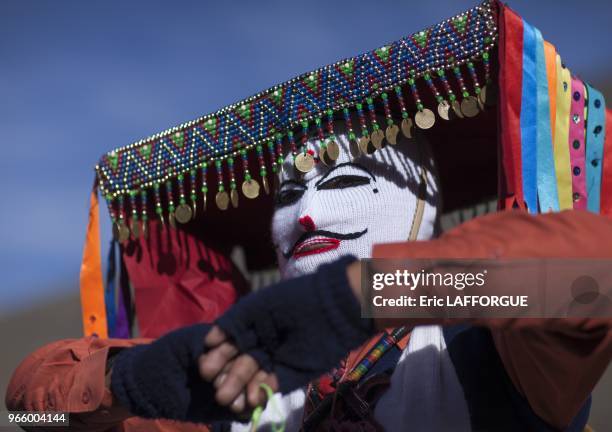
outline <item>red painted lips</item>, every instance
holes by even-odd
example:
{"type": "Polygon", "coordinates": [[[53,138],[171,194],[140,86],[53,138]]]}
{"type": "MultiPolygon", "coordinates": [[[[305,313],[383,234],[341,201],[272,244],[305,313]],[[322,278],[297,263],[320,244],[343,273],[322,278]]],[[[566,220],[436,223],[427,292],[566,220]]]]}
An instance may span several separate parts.
{"type": "Polygon", "coordinates": [[[323,253],[338,248],[340,244],[340,240],[334,238],[322,237],[315,237],[301,242],[296,245],[293,252],[293,256],[295,259],[306,256],[311,255],[323,253]]]}

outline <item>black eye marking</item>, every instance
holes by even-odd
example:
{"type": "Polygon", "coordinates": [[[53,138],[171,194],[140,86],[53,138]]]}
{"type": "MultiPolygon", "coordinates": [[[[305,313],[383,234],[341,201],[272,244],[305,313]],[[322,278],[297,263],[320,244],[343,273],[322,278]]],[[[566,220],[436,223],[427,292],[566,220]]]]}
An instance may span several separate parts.
{"type": "Polygon", "coordinates": [[[346,166],[350,166],[360,170],[367,174],[371,177],[374,182],[376,179],[372,173],[366,168],[362,165],[352,162],[347,162],[336,165],[328,171],[326,172],[324,176],[315,183],[316,188],[322,183],[336,170],[342,167],[346,166]]]}
{"type": "Polygon", "coordinates": [[[373,193],[378,193],[379,191],[377,188],[373,190],[373,193]]]}
{"type": "Polygon", "coordinates": [[[317,190],[342,189],[364,185],[370,184],[370,178],[364,176],[352,175],[338,175],[318,185],[317,186],[317,190]]]}
{"type": "Polygon", "coordinates": [[[280,186],[279,191],[276,195],[275,204],[276,207],[283,207],[292,204],[296,202],[302,197],[306,190],[306,186],[304,184],[294,180],[285,180],[280,186]]]}

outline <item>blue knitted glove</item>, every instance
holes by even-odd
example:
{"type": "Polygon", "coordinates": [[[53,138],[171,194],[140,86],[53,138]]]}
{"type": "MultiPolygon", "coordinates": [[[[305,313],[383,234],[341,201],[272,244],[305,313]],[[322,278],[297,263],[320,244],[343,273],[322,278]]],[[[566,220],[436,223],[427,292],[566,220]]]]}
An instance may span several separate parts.
{"type": "Polygon", "coordinates": [[[241,352],[251,354],[263,370],[276,373],[281,393],[287,393],[305,385],[313,379],[334,368],[347,353],[364,342],[375,333],[373,320],[361,318],[360,306],[351,289],[346,274],[346,267],[354,261],[355,257],[344,257],[335,262],[320,266],[316,273],[281,282],[244,297],[217,320],[216,324],[231,338],[241,352]]]}
{"type": "Polygon", "coordinates": [[[236,415],[216,403],[214,386],[200,377],[198,369],[198,357],[205,352],[204,340],[212,325],[198,324],[173,331],[150,344],[140,345],[123,350],[116,356],[112,365],[111,391],[121,404],[133,414],[146,418],[160,418],[203,423],[209,423],[221,420],[236,419],[236,415]]]}

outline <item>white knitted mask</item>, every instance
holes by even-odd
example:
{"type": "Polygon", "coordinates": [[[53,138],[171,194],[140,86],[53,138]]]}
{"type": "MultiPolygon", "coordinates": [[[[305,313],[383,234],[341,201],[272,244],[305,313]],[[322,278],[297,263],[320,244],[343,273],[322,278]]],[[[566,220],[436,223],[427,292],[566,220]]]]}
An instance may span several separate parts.
{"type": "MultiPolygon", "coordinates": [[[[373,244],[407,241],[414,218],[419,187],[420,157],[427,168],[427,186],[423,218],[417,234],[417,239],[430,239],[434,234],[439,204],[438,182],[432,172],[432,161],[423,138],[419,138],[420,148],[415,140],[408,140],[399,135],[397,146],[389,145],[371,155],[362,155],[355,159],[350,156],[347,134],[337,134],[337,142],[340,148],[340,156],[334,165],[327,166],[320,162],[316,164],[314,169],[305,175],[297,175],[290,155],[285,158],[284,167],[279,189],[276,196],[276,207],[272,222],[272,239],[276,248],[282,278],[290,278],[315,271],[319,265],[349,254],[362,258],[371,257],[373,244]]],[[[319,140],[311,140],[306,145],[317,156],[319,149],[319,140]]]]}

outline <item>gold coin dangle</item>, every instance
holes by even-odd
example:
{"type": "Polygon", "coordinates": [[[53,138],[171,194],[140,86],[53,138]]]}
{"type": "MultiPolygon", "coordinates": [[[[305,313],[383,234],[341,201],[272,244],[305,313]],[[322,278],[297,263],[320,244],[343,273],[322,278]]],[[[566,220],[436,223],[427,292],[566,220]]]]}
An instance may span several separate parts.
{"type": "Polygon", "coordinates": [[[445,100],[443,100],[439,102],[437,109],[438,114],[440,118],[447,121],[451,119],[450,115],[451,109],[451,105],[445,100]]]}
{"type": "Polygon", "coordinates": [[[250,199],[253,199],[258,197],[259,196],[260,188],[259,184],[256,180],[252,179],[248,179],[250,180],[245,180],[242,185],[242,191],[245,196],[250,199]]]}
{"type": "Polygon", "coordinates": [[[189,205],[185,204],[180,204],[176,209],[174,213],[175,220],[179,222],[179,223],[184,224],[188,222],[192,219],[193,214],[193,210],[192,209],[189,205]]]}
{"type": "Polygon", "coordinates": [[[296,169],[302,173],[307,173],[311,171],[314,167],[314,158],[310,153],[306,152],[301,152],[295,157],[294,164],[296,169]]]}
{"type": "Polygon", "coordinates": [[[413,132],[414,124],[411,118],[404,118],[401,123],[401,129],[404,136],[409,139],[413,138],[413,132]]]}
{"type": "Polygon", "coordinates": [[[474,96],[468,96],[462,100],[461,105],[461,112],[467,117],[471,118],[476,116],[479,112],[477,100],[474,96]]]}
{"type": "Polygon", "coordinates": [[[229,196],[227,192],[225,191],[218,191],[215,197],[215,201],[217,206],[220,210],[227,210],[229,203],[229,196]]]}
{"type": "Polygon", "coordinates": [[[397,143],[397,137],[399,133],[399,127],[396,125],[392,123],[387,126],[385,133],[385,137],[388,143],[392,145],[396,145],[397,143]]]}
{"type": "Polygon", "coordinates": [[[382,130],[378,128],[378,129],[374,130],[371,135],[371,141],[373,145],[376,149],[381,149],[383,146],[383,141],[385,138],[385,136],[382,130]]]}
{"type": "Polygon", "coordinates": [[[431,110],[427,108],[423,108],[421,111],[417,111],[415,115],[415,122],[418,127],[425,130],[430,128],[434,125],[435,121],[435,115],[431,110]]]}

